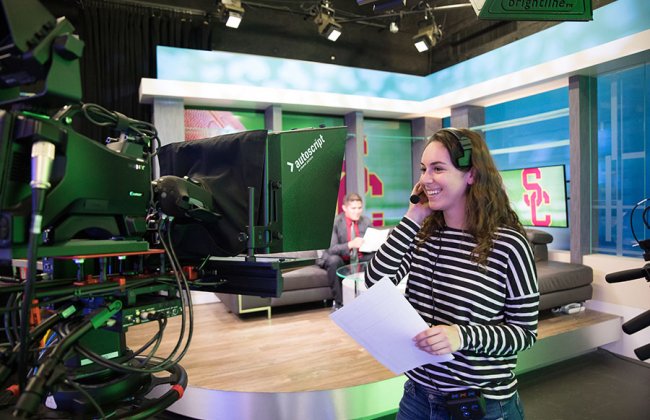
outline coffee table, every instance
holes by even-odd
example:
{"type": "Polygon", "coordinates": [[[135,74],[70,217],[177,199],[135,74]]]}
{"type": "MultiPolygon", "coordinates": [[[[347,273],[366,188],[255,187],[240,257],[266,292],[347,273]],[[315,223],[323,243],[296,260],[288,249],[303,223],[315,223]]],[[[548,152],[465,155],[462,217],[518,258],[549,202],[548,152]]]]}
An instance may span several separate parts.
{"type": "Polygon", "coordinates": [[[364,273],[368,263],[366,262],[358,262],[342,266],[337,270],[337,274],[342,280],[342,301],[343,305],[350,302],[366,289],[365,283],[364,281],[365,277],[364,273]]]}
{"type": "MultiPolygon", "coordinates": [[[[358,262],[360,263],[349,264],[341,267],[337,270],[337,274],[342,280],[342,301],[343,305],[350,302],[362,293],[367,290],[365,283],[365,272],[368,262],[358,262]]],[[[396,287],[403,294],[405,294],[408,277],[408,273],[396,287]]]]}

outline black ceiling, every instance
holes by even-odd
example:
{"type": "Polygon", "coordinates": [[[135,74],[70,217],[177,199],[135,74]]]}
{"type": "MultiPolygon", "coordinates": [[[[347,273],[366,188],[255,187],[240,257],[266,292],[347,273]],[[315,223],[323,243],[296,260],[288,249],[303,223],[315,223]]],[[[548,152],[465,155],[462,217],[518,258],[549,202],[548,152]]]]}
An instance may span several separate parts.
{"type": "MultiPolygon", "coordinates": [[[[336,64],[410,74],[426,75],[481,54],[554,25],[557,22],[480,21],[468,0],[329,0],[330,5],[343,29],[343,33],[336,43],[329,41],[320,35],[313,20],[313,14],[322,0],[241,0],[245,10],[244,19],[238,29],[227,28],[215,18],[210,20],[215,26],[212,49],[336,64]],[[411,38],[417,33],[418,23],[422,21],[427,7],[431,10],[437,24],[441,27],[443,36],[436,46],[427,52],[417,53],[411,38]],[[399,32],[391,33],[388,29],[390,22],[400,15],[399,32]],[[386,4],[396,5],[378,13],[373,9],[382,7],[386,4]]],[[[195,14],[210,16],[216,12],[218,0],[111,0],[120,2],[141,3],[179,10],[186,9],[195,14]]],[[[592,0],[594,9],[615,0],[592,0]]]]}

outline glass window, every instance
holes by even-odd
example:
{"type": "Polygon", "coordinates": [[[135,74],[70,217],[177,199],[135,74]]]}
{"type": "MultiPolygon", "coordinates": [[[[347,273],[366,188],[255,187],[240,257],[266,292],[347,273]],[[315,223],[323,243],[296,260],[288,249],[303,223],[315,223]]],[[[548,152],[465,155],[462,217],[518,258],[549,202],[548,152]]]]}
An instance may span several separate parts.
{"type": "Polygon", "coordinates": [[[597,80],[598,131],[598,194],[594,205],[598,219],[597,243],[593,252],[615,255],[637,257],[642,255],[634,235],[641,241],[649,236],[643,219],[646,202],[639,206],[631,219],[631,213],[634,206],[649,196],[648,186],[647,155],[649,138],[647,129],[650,119],[647,106],[650,95],[650,82],[647,77],[650,64],[646,64],[624,69],[600,75],[597,80]]]}
{"type": "MultiPolygon", "coordinates": [[[[569,119],[568,86],[485,108],[485,125],[471,128],[482,130],[497,167],[500,171],[535,167],[564,165],[567,182],[563,186],[566,192],[566,197],[569,197],[568,181],[570,172],[569,119]]],[[[569,228],[535,227],[546,231],[553,235],[553,242],[548,246],[553,249],[568,250],[570,246],[569,228]]],[[[540,187],[537,183],[528,183],[527,188],[540,187]]],[[[563,187],[554,185],[549,187],[549,191],[563,187]]],[[[541,207],[529,211],[541,210],[541,207]]]]}

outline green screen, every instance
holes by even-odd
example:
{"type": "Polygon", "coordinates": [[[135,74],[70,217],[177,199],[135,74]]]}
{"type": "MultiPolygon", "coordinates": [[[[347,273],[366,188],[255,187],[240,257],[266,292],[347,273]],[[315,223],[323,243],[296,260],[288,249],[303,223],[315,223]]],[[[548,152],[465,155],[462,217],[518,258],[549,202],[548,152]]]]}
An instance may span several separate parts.
{"type": "Polygon", "coordinates": [[[344,125],[344,118],[339,116],[318,115],[283,112],[282,115],[282,131],[304,128],[316,128],[321,126],[328,127],[336,127],[344,125]]]}
{"type": "Polygon", "coordinates": [[[365,137],[364,154],[366,193],[365,214],[371,218],[374,226],[389,226],[396,225],[406,212],[412,187],[412,162],[411,151],[412,147],[411,126],[409,121],[364,119],[364,131],[365,137]]]}

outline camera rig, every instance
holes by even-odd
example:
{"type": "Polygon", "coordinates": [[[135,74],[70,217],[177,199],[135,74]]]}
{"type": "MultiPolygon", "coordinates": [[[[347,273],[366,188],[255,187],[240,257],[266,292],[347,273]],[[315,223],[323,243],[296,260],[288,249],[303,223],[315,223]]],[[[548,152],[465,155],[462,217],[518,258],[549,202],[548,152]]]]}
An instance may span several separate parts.
{"type": "MultiPolygon", "coordinates": [[[[277,296],[282,292],[282,270],[312,263],[313,260],[255,256],[260,253],[325,248],[329,243],[331,224],[319,223],[308,233],[300,226],[320,217],[320,212],[303,221],[302,203],[286,203],[289,194],[310,189],[317,198],[311,207],[330,214],[335,208],[346,134],[345,127],[289,133],[285,143],[281,133],[258,133],[253,143],[263,152],[253,184],[245,187],[212,183],[210,175],[170,161],[171,168],[159,179],[152,178],[151,159],[163,153],[174,158],[197,146],[214,150],[214,140],[160,148],[155,126],[91,104],[82,104],[79,62],[84,47],[67,18],[54,18],[38,0],[1,0],[0,19],[7,23],[0,27],[0,177],[0,297],[3,324],[0,345],[1,416],[19,418],[149,418],[181,398],[189,380],[179,362],[188,351],[193,330],[192,291],[202,291],[277,296]],[[288,178],[284,162],[292,159],[287,144],[309,151],[313,177],[302,171],[299,177],[288,178]],[[71,124],[80,117],[113,130],[117,135],[102,144],[77,132],[71,124]],[[126,330],[148,322],[158,323],[158,331],[142,348],[131,350],[126,343],[126,330]],[[161,357],[157,352],[169,317],[181,317],[181,332],[171,353],[161,357]],[[316,176],[328,187],[308,185],[316,176]],[[315,154],[330,156],[322,163],[316,163],[315,154]],[[211,245],[206,248],[189,247],[198,243],[211,245]],[[279,163],[271,166],[266,153],[279,163]]],[[[243,149],[248,141],[235,136],[219,140],[229,153],[243,149]]]]}
{"type": "MultiPolygon", "coordinates": [[[[633,217],[637,208],[647,202],[649,197],[635,204],[630,214],[630,225],[631,231],[636,242],[643,251],[643,256],[646,263],[642,268],[626,270],[607,274],[605,278],[607,283],[616,283],[643,278],[650,283],[650,251],[650,239],[639,240],[635,232],[633,217]]],[[[624,323],[622,327],[623,331],[627,334],[633,334],[649,326],[650,326],[650,309],[624,323]]],[[[650,343],[633,350],[640,361],[650,359],[650,343]]],[[[642,222],[646,229],[650,229],[650,223],[648,222],[647,215],[650,207],[645,207],[642,216],[642,222]]]]}

